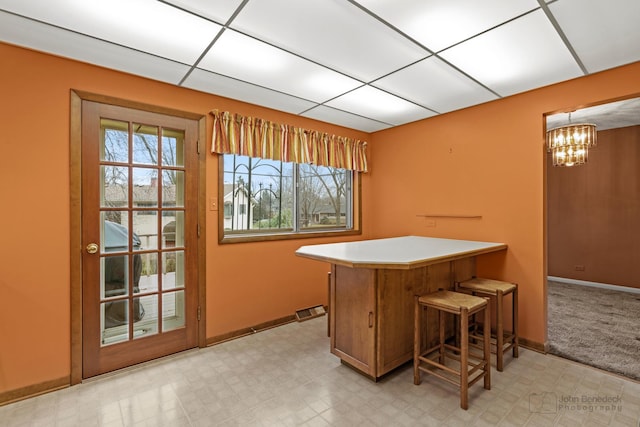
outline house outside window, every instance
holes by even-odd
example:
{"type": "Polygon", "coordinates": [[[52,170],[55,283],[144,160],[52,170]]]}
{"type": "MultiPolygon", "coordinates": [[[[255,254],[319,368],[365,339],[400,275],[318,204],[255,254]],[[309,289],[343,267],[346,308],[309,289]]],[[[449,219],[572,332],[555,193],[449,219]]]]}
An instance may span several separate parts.
{"type": "Polygon", "coordinates": [[[228,154],[222,156],[222,181],[221,190],[225,193],[220,197],[224,199],[223,238],[232,240],[243,237],[278,236],[288,237],[318,233],[352,232],[356,231],[354,225],[354,171],[316,165],[289,163],[273,160],[228,154]]]}

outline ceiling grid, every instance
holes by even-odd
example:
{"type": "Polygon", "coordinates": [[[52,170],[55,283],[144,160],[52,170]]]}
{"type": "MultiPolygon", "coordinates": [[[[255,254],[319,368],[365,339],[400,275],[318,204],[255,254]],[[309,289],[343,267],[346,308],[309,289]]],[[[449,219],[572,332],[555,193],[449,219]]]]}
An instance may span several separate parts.
{"type": "Polygon", "coordinates": [[[206,0],[59,0],[0,0],[0,41],[86,62],[359,130],[372,132],[479,104],[640,60],[640,3],[636,0],[429,0],[228,0],[216,3],[206,0]]]}

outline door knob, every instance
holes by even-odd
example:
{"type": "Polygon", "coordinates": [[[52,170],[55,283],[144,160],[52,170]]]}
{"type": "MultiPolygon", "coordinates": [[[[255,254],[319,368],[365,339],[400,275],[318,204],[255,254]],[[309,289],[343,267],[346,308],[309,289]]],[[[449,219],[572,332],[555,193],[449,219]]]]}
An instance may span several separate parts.
{"type": "Polygon", "coordinates": [[[86,251],[90,254],[95,254],[98,250],[98,245],[94,243],[91,243],[86,246],[86,251]]]}

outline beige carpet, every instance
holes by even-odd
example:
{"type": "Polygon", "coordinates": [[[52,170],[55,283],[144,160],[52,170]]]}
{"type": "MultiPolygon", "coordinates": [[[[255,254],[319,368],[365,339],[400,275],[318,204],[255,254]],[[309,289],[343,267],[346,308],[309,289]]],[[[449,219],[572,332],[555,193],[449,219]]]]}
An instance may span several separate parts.
{"type": "Polygon", "coordinates": [[[550,353],[625,376],[640,381],[640,294],[598,288],[550,281],[548,285],[548,336],[550,347],[550,353]]]}

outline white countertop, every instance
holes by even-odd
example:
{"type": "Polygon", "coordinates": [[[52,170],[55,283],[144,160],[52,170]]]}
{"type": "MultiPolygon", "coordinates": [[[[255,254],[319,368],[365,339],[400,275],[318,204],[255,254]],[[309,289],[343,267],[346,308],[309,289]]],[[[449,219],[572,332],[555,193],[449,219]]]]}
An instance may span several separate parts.
{"type": "Polygon", "coordinates": [[[472,241],[414,236],[399,237],[340,243],[301,246],[296,252],[296,255],[322,261],[354,267],[412,268],[506,249],[507,245],[503,243],[472,241]]]}

